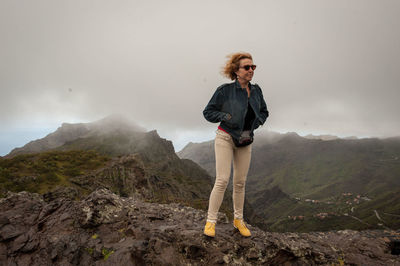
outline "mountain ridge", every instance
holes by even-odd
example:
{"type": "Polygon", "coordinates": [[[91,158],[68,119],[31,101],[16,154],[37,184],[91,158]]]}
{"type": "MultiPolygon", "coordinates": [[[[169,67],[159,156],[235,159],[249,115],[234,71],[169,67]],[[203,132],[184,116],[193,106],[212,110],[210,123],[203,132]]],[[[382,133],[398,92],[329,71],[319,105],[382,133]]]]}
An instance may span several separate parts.
{"type": "MultiPolygon", "coordinates": [[[[373,210],[400,215],[400,198],[396,201],[389,203],[389,197],[384,196],[385,192],[396,194],[396,188],[400,186],[398,176],[400,172],[400,138],[396,137],[382,139],[376,138],[354,139],[335,139],[331,140],[309,139],[300,136],[294,132],[278,135],[274,132],[272,136],[264,135],[256,136],[253,146],[252,157],[246,187],[246,197],[257,213],[265,219],[265,225],[260,227],[270,230],[284,231],[313,230],[311,225],[315,225],[318,230],[327,230],[339,227],[343,228],[360,229],[386,227],[400,228],[398,220],[389,217],[385,220],[386,224],[378,220],[373,210]],[[273,195],[287,195],[270,206],[262,202],[273,195]],[[349,215],[350,209],[354,209],[364,223],[357,222],[349,215]],[[304,216],[306,220],[293,222],[290,217],[304,216]],[[341,195],[346,192],[350,192],[353,196],[346,199],[341,195]],[[323,217],[328,219],[318,219],[320,213],[332,213],[323,217]],[[277,187],[283,194],[275,194],[277,187]],[[361,198],[366,197],[373,200],[368,202],[361,198]],[[387,204],[381,201],[386,197],[387,204]]],[[[206,170],[211,175],[215,175],[215,161],[213,149],[213,140],[187,146],[180,152],[176,154],[182,158],[188,158],[196,162],[206,170]]]]}

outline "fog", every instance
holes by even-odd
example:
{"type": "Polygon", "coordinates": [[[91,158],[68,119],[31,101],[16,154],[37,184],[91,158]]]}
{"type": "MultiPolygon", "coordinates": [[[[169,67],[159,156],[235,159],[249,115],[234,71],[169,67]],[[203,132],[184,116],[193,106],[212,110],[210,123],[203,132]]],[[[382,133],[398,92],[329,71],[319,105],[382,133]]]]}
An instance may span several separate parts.
{"type": "Polygon", "coordinates": [[[65,122],[91,122],[116,113],[126,116],[148,130],[156,129],[162,137],[172,140],[177,151],[190,141],[195,142],[212,139],[217,125],[207,122],[202,115],[202,111],[218,85],[231,81],[219,75],[228,54],[239,51],[251,52],[257,67],[253,81],[261,86],[270,112],[267,124],[260,129],[282,132],[294,131],[300,134],[331,134],[340,136],[383,137],[399,135],[400,61],[400,2],[395,0],[350,0],[326,1],[314,0],[292,1],[100,1],[17,1],[1,0],[0,6],[0,155],[6,154],[13,148],[36,138],[43,137],[65,122]]]}

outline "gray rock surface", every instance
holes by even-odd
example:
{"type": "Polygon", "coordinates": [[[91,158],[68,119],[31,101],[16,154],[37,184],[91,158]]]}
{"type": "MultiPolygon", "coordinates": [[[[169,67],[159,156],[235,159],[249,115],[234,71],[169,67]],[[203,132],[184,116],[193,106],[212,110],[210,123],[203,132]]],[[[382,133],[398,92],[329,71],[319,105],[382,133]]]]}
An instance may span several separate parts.
{"type": "Polygon", "coordinates": [[[54,195],[45,201],[40,195],[24,192],[8,194],[6,198],[0,199],[0,265],[224,265],[348,265],[400,265],[400,256],[392,254],[393,244],[400,234],[395,231],[364,231],[360,232],[347,230],[332,232],[296,233],[276,233],[266,232],[249,225],[253,236],[245,239],[235,230],[225,216],[221,214],[216,229],[218,234],[212,239],[203,236],[202,232],[205,221],[205,212],[178,204],[164,204],[148,203],[136,198],[122,198],[105,189],[95,191],[79,202],[67,197],[54,195]]]}

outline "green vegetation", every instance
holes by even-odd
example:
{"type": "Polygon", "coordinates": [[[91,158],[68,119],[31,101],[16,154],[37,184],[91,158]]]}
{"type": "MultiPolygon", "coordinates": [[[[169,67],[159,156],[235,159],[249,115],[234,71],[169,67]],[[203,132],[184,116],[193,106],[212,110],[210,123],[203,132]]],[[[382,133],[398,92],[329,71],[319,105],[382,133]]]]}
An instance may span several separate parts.
{"type": "Polygon", "coordinates": [[[109,250],[103,247],[102,250],[103,259],[106,260],[110,257],[109,256],[113,254],[114,252],[113,250],[109,250]]]}
{"type": "Polygon", "coordinates": [[[25,191],[33,192],[42,194],[47,192],[57,186],[71,186],[69,179],[76,176],[82,175],[99,168],[105,165],[110,158],[93,151],[50,151],[36,154],[19,155],[9,159],[0,158],[0,197],[4,196],[5,191],[9,190],[14,192],[25,191]]]}
{"type": "Polygon", "coordinates": [[[274,231],[295,231],[306,232],[312,230],[359,229],[368,229],[389,227],[395,229],[400,228],[400,200],[399,196],[400,178],[400,141],[396,139],[381,140],[377,139],[321,141],[303,139],[299,137],[286,137],[280,142],[262,146],[253,150],[252,162],[256,167],[249,173],[246,191],[248,198],[256,212],[264,218],[265,228],[274,231]],[[321,219],[314,216],[320,213],[335,213],[321,219]],[[304,220],[292,220],[289,216],[304,216],[304,220]],[[272,193],[277,186],[283,195],[272,193]],[[370,199],[355,201],[357,195],[370,199]],[[379,220],[376,216],[374,210],[378,212],[383,221],[379,220]],[[306,199],[319,201],[315,204],[306,201],[306,199]],[[351,197],[342,196],[343,193],[352,193],[351,197]],[[268,198],[275,198],[270,202],[268,198]],[[301,199],[296,202],[295,198],[301,199]]]}
{"type": "Polygon", "coordinates": [[[384,193],[376,197],[365,197],[357,194],[345,195],[340,194],[339,196],[330,198],[329,201],[306,201],[303,199],[296,201],[292,200],[288,197],[284,197],[278,198],[260,213],[264,218],[264,224],[267,229],[272,231],[285,232],[287,231],[300,232],[336,230],[350,229],[354,230],[377,229],[389,228],[394,229],[400,228],[400,189],[384,193]],[[379,214],[380,220],[376,215],[375,210],[379,214]]]}
{"type": "Polygon", "coordinates": [[[85,248],[86,251],[91,255],[93,255],[94,249],[92,248],[85,248]]]}

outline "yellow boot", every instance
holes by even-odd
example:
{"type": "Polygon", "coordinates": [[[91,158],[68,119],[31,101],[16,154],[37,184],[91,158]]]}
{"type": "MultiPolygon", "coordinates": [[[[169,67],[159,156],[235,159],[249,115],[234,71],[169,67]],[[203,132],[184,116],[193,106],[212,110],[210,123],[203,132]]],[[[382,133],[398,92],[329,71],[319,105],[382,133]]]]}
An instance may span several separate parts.
{"type": "Polygon", "coordinates": [[[215,237],[215,223],[209,222],[207,220],[204,230],[204,234],[210,237],[215,237]]]}
{"type": "Polygon", "coordinates": [[[234,219],[233,226],[238,229],[241,235],[247,237],[251,236],[251,232],[250,231],[246,226],[242,219],[234,219]]]}

